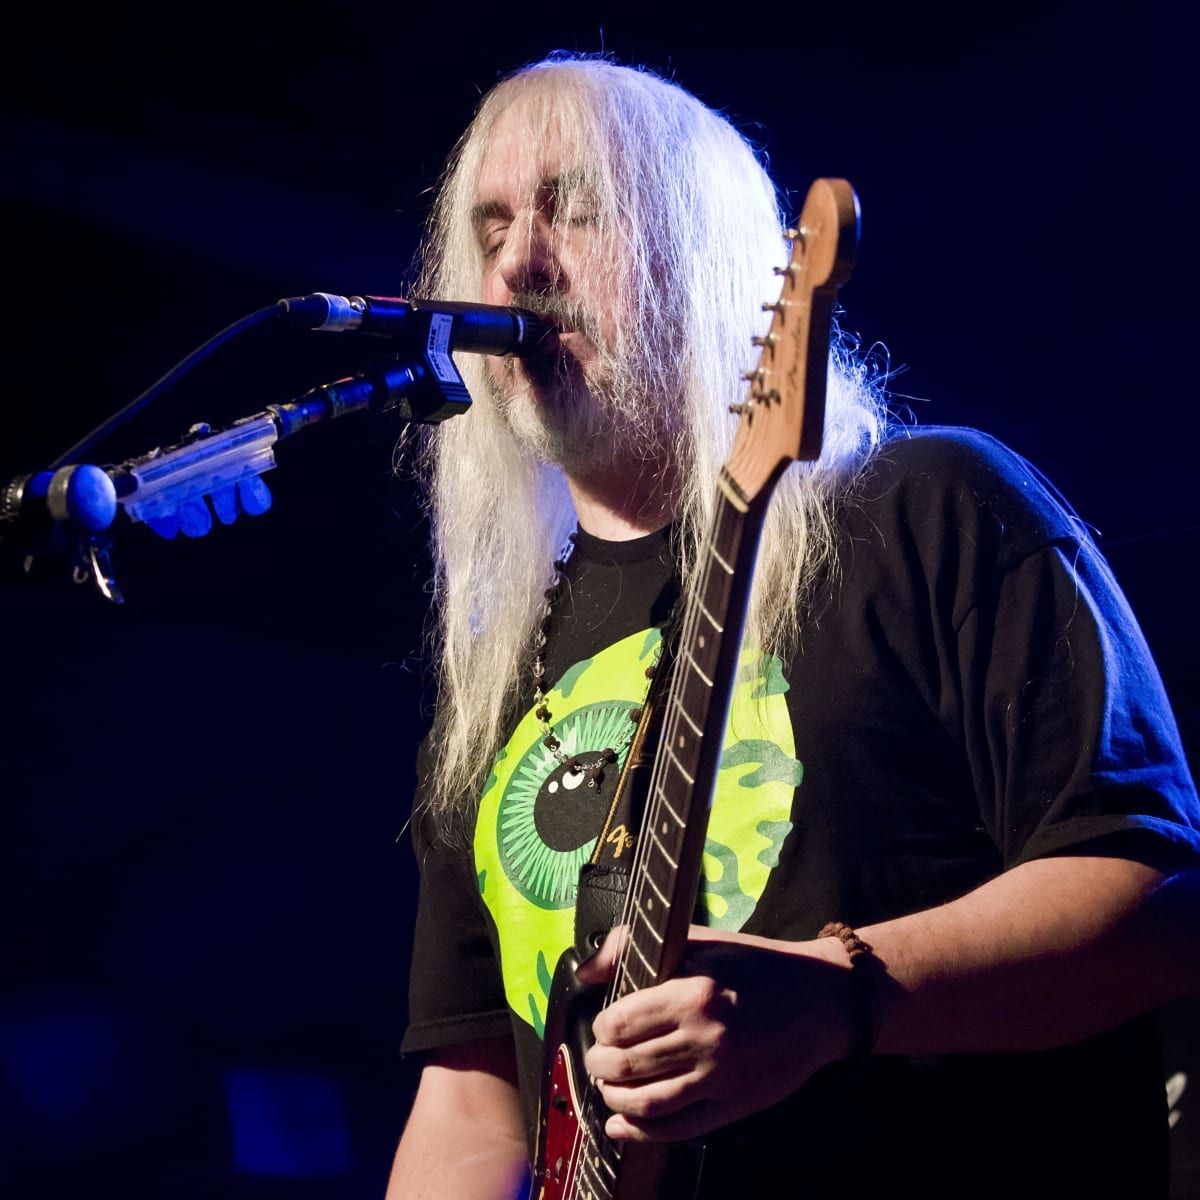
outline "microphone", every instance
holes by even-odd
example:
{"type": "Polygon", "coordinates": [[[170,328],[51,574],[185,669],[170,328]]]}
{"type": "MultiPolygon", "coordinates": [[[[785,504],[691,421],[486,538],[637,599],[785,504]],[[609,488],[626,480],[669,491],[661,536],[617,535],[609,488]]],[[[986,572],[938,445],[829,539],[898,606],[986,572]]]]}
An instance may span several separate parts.
{"type": "Polygon", "coordinates": [[[522,356],[533,353],[555,326],[536,313],[522,309],[472,303],[365,296],[342,296],[321,292],[279,300],[278,306],[285,318],[313,330],[331,332],[360,332],[424,348],[443,355],[453,350],[485,354],[522,356]]]}

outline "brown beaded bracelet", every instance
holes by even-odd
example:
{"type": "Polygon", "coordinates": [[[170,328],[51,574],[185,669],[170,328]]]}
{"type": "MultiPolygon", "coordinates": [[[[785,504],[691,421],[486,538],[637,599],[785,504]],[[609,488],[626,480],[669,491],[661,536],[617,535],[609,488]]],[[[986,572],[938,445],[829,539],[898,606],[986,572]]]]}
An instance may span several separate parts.
{"type": "Polygon", "coordinates": [[[853,1057],[868,1057],[874,1050],[880,1034],[881,1017],[876,972],[883,967],[870,945],[860,938],[853,928],[843,922],[831,922],[823,926],[817,936],[839,938],[845,948],[850,961],[853,1002],[853,1057]]]}

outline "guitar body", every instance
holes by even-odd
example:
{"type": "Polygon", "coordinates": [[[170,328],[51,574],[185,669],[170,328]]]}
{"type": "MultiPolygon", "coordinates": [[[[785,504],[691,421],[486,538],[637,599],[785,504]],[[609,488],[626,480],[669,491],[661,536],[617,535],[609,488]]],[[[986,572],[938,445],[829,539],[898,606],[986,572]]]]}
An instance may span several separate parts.
{"type": "MultiPolygon", "coordinates": [[[[552,982],[545,1029],[545,1055],[541,1090],[542,1102],[534,1180],[535,1200],[608,1200],[633,1200],[637,1197],[660,1197],[664,1200],[695,1200],[703,1149],[689,1144],[668,1147],[626,1146],[619,1150],[620,1171],[610,1179],[605,1162],[597,1158],[585,1162],[587,1151],[603,1138],[603,1124],[608,1114],[596,1097],[588,1106],[583,1056],[592,1043],[591,1024],[603,1004],[603,990],[580,985],[574,972],[580,961],[573,947],[561,955],[552,982]],[[580,1136],[585,1126],[591,1130],[591,1137],[580,1136]]],[[[607,1143],[610,1156],[614,1143],[607,1143]]]]}

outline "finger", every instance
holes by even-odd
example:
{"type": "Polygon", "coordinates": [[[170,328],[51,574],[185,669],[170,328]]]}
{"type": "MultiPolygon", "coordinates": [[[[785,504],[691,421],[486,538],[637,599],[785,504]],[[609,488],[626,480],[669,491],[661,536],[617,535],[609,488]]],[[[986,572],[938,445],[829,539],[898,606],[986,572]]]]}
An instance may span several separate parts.
{"type": "Polygon", "coordinates": [[[628,926],[621,925],[615,927],[609,932],[599,950],[577,967],[576,974],[580,982],[588,986],[611,981],[625,944],[628,926]]]}
{"type": "Polygon", "coordinates": [[[661,1079],[625,1085],[597,1079],[596,1084],[608,1108],[615,1114],[637,1121],[657,1120],[677,1113],[707,1098],[701,1077],[697,1072],[690,1071],[661,1079]]]}
{"type": "Polygon", "coordinates": [[[627,1047],[596,1044],[591,1047],[585,1056],[584,1063],[589,1074],[595,1078],[615,1083],[626,1083],[636,1080],[645,1080],[692,1070],[698,1059],[697,1048],[693,1038],[680,1030],[672,1030],[665,1035],[627,1047]]]}
{"type": "Polygon", "coordinates": [[[680,1141],[704,1135],[719,1127],[722,1123],[717,1106],[710,1100],[701,1100],[676,1113],[653,1119],[640,1119],[621,1114],[614,1114],[605,1122],[605,1134],[612,1139],[642,1143],[653,1142],[680,1141]]]}
{"type": "Polygon", "coordinates": [[[602,1010],[593,1022],[593,1033],[598,1044],[613,1046],[627,1046],[666,1034],[675,1029],[722,1021],[728,1014],[732,998],[711,976],[698,974],[678,977],[656,986],[628,994],[602,1010]]]}

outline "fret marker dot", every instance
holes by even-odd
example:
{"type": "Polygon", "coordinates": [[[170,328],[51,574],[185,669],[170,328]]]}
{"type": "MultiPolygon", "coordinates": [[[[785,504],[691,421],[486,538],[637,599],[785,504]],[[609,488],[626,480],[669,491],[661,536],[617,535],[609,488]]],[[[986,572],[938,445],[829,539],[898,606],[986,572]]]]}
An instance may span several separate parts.
{"type": "Polygon", "coordinates": [[[664,821],[661,827],[661,832],[665,835],[668,831],[668,824],[664,821]]]}
{"type": "Polygon", "coordinates": [[[703,648],[706,643],[706,639],[704,635],[699,635],[697,641],[698,647],[703,648]]]}
{"type": "Polygon", "coordinates": [[[685,739],[684,735],[679,735],[677,742],[678,747],[682,748],[685,744],[685,739]]]}
{"type": "Polygon", "coordinates": [[[648,897],[646,903],[646,907],[648,911],[652,910],[654,905],[653,897],[648,897]]]}

